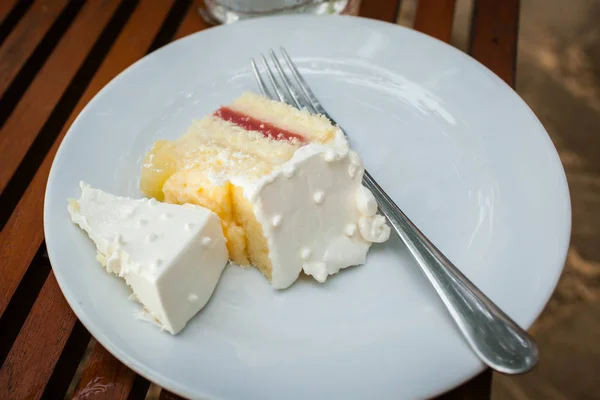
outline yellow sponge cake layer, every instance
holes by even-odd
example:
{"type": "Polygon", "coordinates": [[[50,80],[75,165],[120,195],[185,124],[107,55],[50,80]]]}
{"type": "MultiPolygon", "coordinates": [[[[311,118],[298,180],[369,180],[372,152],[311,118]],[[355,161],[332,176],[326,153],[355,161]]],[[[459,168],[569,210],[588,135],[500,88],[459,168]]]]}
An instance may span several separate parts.
{"type": "Polygon", "coordinates": [[[181,170],[172,175],[165,183],[163,187],[164,199],[166,203],[183,204],[189,203],[202,206],[216,213],[221,220],[224,235],[227,239],[227,246],[230,258],[239,265],[249,265],[249,261],[246,246],[246,235],[244,229],[236,221],[232,199],[233,186],[228,182],[220,184],[213,182],[207,175],[207,168],[196,167],[191,169],[181,170]]]}
{"type": "Polygon", "coordinates": [[[243,228],[246,236],[246,251],[251,264],[258,268],[265,276],[271,282],[272,271],[271,260],[270,262],[268,244],[261,225],[257,220],[254,213],[254,207],[244,195],[243,189],[239,187],[233,186],[232,197],[236,222],[243,228]]]}
{"type": "Polygon", "coordinates": [[[193,124],[179,141],[184,142],[183,144],[192,148],[194,143],[203,144],[212,144],[223,147],[228,148],[233,152],[238,152],[252,155],[266,162],[273,164],[280,164],[290,159],[297,148],[301,145],[298,141],[278,140],[274,140],[266,137],[259,132],[247,130],[230,122],[214,116],[208,116],[193,124]]]}
{"type": "Polygon", "coordinates": [[[274,101],[257,94],[249,92],[245,92],[227,107],[238,112],[288,131],[294,132],[306,138],[309,142],[326,143],[331,141],[336,137],[336,129],[326,117],[319,115],[314,115],[305,110],[299,110],[282,102],[274,101]]]}

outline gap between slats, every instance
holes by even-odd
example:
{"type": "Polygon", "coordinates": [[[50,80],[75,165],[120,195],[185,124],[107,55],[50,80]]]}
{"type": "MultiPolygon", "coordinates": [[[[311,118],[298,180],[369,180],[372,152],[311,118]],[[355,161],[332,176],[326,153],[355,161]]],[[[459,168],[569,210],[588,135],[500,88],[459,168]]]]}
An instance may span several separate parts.
{"type": "Polygon", "coordinates": [[[74,325],[58,359],[52,371],[52,373],[45,387],[41,398],[49,400],[63,398],[67,390],[87,347],[91,337],[90,333],[84,327],[76,318],[74,325]]]}
{"type": "Polygon", "coordinates": [[[15,399],[36,399],[40,398],[44,388],[67,340],[76,320],[56,283],[54,275],[50,273],[11,350],[5,360],[0,371],[0,390],[2,390],[2,398],[15,399]]]}
{"type": "Polygon", "coordinates": [[[116,399],[127,399],[132,390],[136,374],[121,363],[98,343],[96,342],[88,359],[85,368],[82,373],[81,378],[72,396],[74,400],[87,398],[94,394],[101,394],[107,398],[116,399]]]}
{"type": "Polygon", "coordinates": [[[13,80],[26,61],[30,56],[39,42],[46,34],[60,13],[68,4],[68,0],[36,0],[7,37],[0,48],[0,94],[4,94],[7,87],[13,80]]]}
{"type": "Polygon", "coordinates": [[[138,0],[125,0],[120,6],[88,52],[89,47],[96,36],[91,33],[102,28],[96,23],[105,21],[108,16],[98,6],[110,9],[110,3],[89,2],[81,15],[86,17],[82,24],[76,19],[73,28],[59,44],[56,55],[52,55],[33,83],[31,88],[19,102],[17,108],[3,128],[0,140],[0,151],[6,154],[0,174],[0,217],[0,230],[3,230],[15,207],[51,145],[65,123],[69,115],[102,62],[123,26],[129,17],[138,0]],[[48,104],[57,103],[49,114],[48,104]],[[81,64],[75,73],[78,59],[81,64]],[[97,21],[91,20],[95,13],[97,21]]]}
{"type": "MultiPolygon", "coordinates": [[[[15,209],[11,218],[12,222],[7,229],[1,232],[0,251],[3,256],[0,265],[0,274],[4,277],[0,282],[0,317],[4,314],[5,309],[15,289],[19,285],[24,273],[34,254],[38,249],[43,238],[42,220],[43,192],[47,177],[47,174],[37,179],[42,183],[30,184],[30,196],[24,199],[22,206],[15,209]]],[[[133,11],[137,3],[133,1],[126,1],[117,10],[89,54],[84,64],[91,64],[90,78],[82,81],[78,84],[87,85],[89,81],[106,55],[133,11]]],[[[1,200],[2,208],[7,207],[5,202],[1,200]]]]}
{"type": "Polygon", "coordinates": [[[0,342],[0,365],[2,365],[25,320],[35,301],[37,295],[40,291],[51,269],[43,244],[38,250],[32,261],[32,265],[36,265],[36,268],[28,268],[5,311],[0,318],[0,324],[2,335],[0,342]]]}
{"type": "MultiPolygon", "coordinates": [[[[35,120],[30,113],[23,115],[23,111],[12,116],[0,139],[0,153],[7,154],[0,172],[0,202],[3,206],[0,210],[0,231],[4,227],[13,210],[52,144],[86,85],[98,66],[97,58],[88,57],[66,89],[43,127],[36,129],[41,121],[45,119],[42,115],[35,120]],[[23,129],[24,118],[31,129],[23,129]],[[34,132],[39,131],[36,137],[34,132]]],[[[46,73],[35,80],[40,82],[36,90],[43,90],[51,74],[57,74],[56,68],[63,64],[62,60],[56,59],[51,59],[54,63],[42,72],[46,73]]],[[[168,17],[172,20],[181,20],[190,4],[190,0],[176,1],[168,17]]],[[[26,101],[47,104],[56,100],[59,90],[53,90],[47,95],[53,98],[48,101],[35,96],[35,92],[27,93],[28,97],[19,101],[19,106],[26,101]]],[[[159,44],[165,42],[165,34],[169,34],[168,29],[157,34],[155,41],[150,47],[150,51],[155,50],[159,44]]],[[[92,51],[108,42],[101,37],[92,51]]],[[[43,112],[40,108],[29,105],[33,112],[43,112]]],[[[168,19],[163,26],[168,27],[173,25],[168,19]]],[[[111,30],[105,30],[103,33],[111,34],[111,30]]],[[[97,2],[93,6],[99,6],[102,4],[97,2]]],[[[2,111],[0,111],[0,125],[1,121],[2,111]]],[[[60,74],[64,81],[65,76],[60,74]]],[[[28,107],[26,103],[22,108],[28,107]]]]}
{"type": "MultiPolygon", "coordinates": [[[[143,54],[135,55],[131,48],[132,44],[127,38],[133,35],[140,37],[139,32],[143,32],[147,36],[143,39],[154,36],[147,29],[153,18],[159,18],[164,22],[157,31],[153,41],[149,43],[141,40],[135,43],[136,48],[142,48],[146,42],[148,51],[161,46],[171,39],[189,7],[190,2],[175,2],[165,18],[166,11],[160,11],[165,5],[158,7],[152,4],[151,0],[146,0],[136,11],[130,22],[125,28],[120,38],[114,46],[107,60],[111,59],[110,55],[112,54],[114,73],[110,73],[111,67],[106,68],[105,74],[98,78],[102,71],[102,68],[95,77],[95,84],[89,85],[93,88],[88,90],[88,96],[84,96],[71,116],[71,121],[80,110],[85,100],[89,100],[95,91],[99,90],[107,80],[130,64],[143,54]],[[146,15],[139,10],[146,9],[146,15]],[[129,36],[127,33],[129,27],[129,36]]],[[[48,327],[43,322],[36,318],[43,304],[48,304],[48,299],[41,297],[47,297],[47,293],[56,293],[64,301],[52,274],[48,278],[44,286],[49,288],[41,292],[19,335],[7,357],[5,364],[0,372],[0,388],[2,382],[13,384],[9,388],[16,392],[22,393],[28,389],[22,384],[16,384],[11,379],[13,375],[20,375],[27,372],[27,367],[34,359],[22,359],[24,342],[29,343],[33,338],[27,337],[33,335],[41,335],[48,337],[47,332],[42,332],[47,328],[52,330],[52,326],[48,327]],[[14,374],[19,371],[21,374],[14,374]]],[[[60,330],[60,334],[49,335],[63,341],[70,336],[65,352],[57,362],[65,364],[70,360],[73,352],[77,353],[81,351],[81,340],[77,339],[82,334],[74,330],[71,336],[68,335],[75,322],[71,310],[67,309],[52,313],[54,319],[65,324],[60,330]],[[75,343],[69,346],[71,342],[75,343]],[[71,329],[68,328],[70,323],[71,329]]],[[[68,368],[64,368],[71,372],[59,373],[55,370],[47,384],[46,388],[52,392],[56,390],[64,392],[66,388],[66,377],[73,377],[70,364],[68,368]]],[[[135,377],[130,394],[144,394],[147,390],[149,382],[140,377],[135,377]]],[[[37,353],[34,358],[43,358],[46,364],[42,363],[46,373],[37,374],[34,378],[34,384],[45,384],[44,380],[52,369],[48,370],[48,359],[37,353]]],[[[36,174],[36,178],[47,174],[46,166],[48,167],[54,152],[50,152],[46,157],[40,171],[36,174]]],[[[43,397],[56,398],[57,393],[50,393],[46,392],[43,397]]],[[[41,181],[35,178],[30,185],[39,186],[41,181]]],[[[64,346],[64,342],[58,342],[57,348],[64,346]]],[[[65,128],[62,129],[60,137],[64,135],[65,128]]],[[[37,267],[32,263],[29,268],[37,267]]],[[[49,351],[55,349],[51,345],[49,351]]],[[[57,146],[58,140],[53,147],[53,149],[57,146]]],[[[49,361],[56,360],[53,356],[49,361]]],[[[37,398],[39,393],[35,392],[37,398]]],[[[30,203],[27,207],[31,207],[30,203]]]]}
{"type": "Polygon", "coordinates": [[[0,4],[0,46],[25,14],[33,2],[32,0],[3,0],[0,4]]]}
{"type": "MultiPolygon", "coordinates": [[[[64,35],[45,64],[37,74],[29,87],[23,95],[19,97],[16,107],[8,117],[5,125],[0,128],[0,152],[3,156],[0,172],[0,193],[1,193],[38,134],[61,97],[78,71],[86,59],[95,61],[97,66],[108,50],[107,46],[96,46],[90,51],[94,42],[109,43],[110,40],[99,39],[103,30],[119,5],[119,0],[104,0],[102,1],[87,2],[69,29],[64,35]],[[100,47],[106,48],[101,52],[100,47]]],[[[0,114],[8,113],[9,106],[0,108],[0,114]]],[[[76,79],[71,85],[80,84],[80,79],[76,79]]],[[[10,214],[8,213],[0,219],[6,220],[10,214]]],[[[115,24],[111,24],[105,29],[109,29],[115,24]]],[[[6,206],[10,208],[9,204],[3,202],[6,206]]]]}
{"type": "Polygon", "coordinates": [[[18,102],[48,58],[65,32],[66,32],[73,22],[85,3],[78,1],[70,1],[60,14],[27,60],[1,96],[3,105],[0,109],[0,130],[18,102]]]}

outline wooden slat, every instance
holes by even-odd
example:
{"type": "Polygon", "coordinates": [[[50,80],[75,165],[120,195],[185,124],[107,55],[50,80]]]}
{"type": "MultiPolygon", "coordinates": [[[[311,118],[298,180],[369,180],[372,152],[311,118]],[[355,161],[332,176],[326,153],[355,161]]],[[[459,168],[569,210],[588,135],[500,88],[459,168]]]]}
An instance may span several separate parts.
{"type": "Polygon", "coordinates": [[[60,357],[54,366],[53,371],[41,397],[43,399],[64,399],[66,394],[89,345],[91,339],[91,335],[80,321],[76,321],[67,341],[62,350],[60,357]]]}
{"type": "Polygon", "coordinates": [[[38,399],[41,395],[73,327],[77,319],[64,299],[52,272],[47,279],[19,335],[0,370],[0,387],[2,391],[2,398],[13,399],[38,399]]]}
{"type": "Polygon", "coordinates": [[[6,21],[4,20],[13,9],[17,3],[18,2],[22,0],[4,0],[0,2],[0,24],[6,21]]]}
{"type": "Polygon", "coordinates": [[[98,343],[96,343],[93,349],[80,380],[74,393],[73,399],[104,398],[116,400],[124,400],[128,398],[133,386],[134,381],[136,374],[120,362],[98,343]]]}
{"type": "Polygon", "coordinates": [[[171,6],[171,1],[143,0],[133,14],[116,42],[70,116],[28,187],[8,221],[7,225],[0,235],[0,254],[4,255],[0,263],[0,299],[0,315],[2,314],[11,296],[22,277],[43,238],[43,202],[45,187],[51,165],[61,140],[77,115],[98,91],[120,72],[143,56],[171,6]]]}
{"type": "MultiPolygon", "coordinates": [[[[31,54],[24,63],[8,87],[7,87],[2,96],[3,102],[3,106],[0,110],[0,127],[3,126],[6,120],[37,74],[44,65],[48,58],[52,53],[83,7],[86,2],[69,0],[68,4],[64,7],[42,39],[37,45],[31,54]]],[[[8,18],[12,18],[14,23],[20,20],[19,15],[12,15],[8,18]]],[[[25,7],[19,7],[15,10],[27,11],[25,7]]],[[[0,35],[4,34],[0,31],[0,35]]]]}
{"type": "Polygon", "coordinates": [[[63,8],[67,4],[68,0],[38,0],[31,7],[0,48],[0,97],[2,97],[7,87],[17,74],[21,68],[50,27],[63,8]]]}
{"type": "MultiPolygon", "coordinates": [[[[59,144],[71,123],[87,102],[113,77],[145,54],[170,9],[171,1],[144,0],[136,9],[102,65],[96,74],[46,157],[10,219],[0,241],[0,252],[4,255],[0,269],[0,274],[3,278],[0,282],[0,312],[3,312],[9,299],[31,260],[32,245],[41,243],[43,236],[42,216],[43,210],[43,194],[49,170],[59,144]]],[[[51,274],[42,291],[0,371],[0,383],[6,383],[12,392],[29,396],[38,396],[52,374],[52,370],[74,326],[76,318],[64,300],[53,275],[51,274]],[[33,354],[27,353],[24,348],[30,346],[35,347],[38,342],[44,344],[44,351],[33,354]],[[66,307],[56,307],[51,310],[44,310],[44,304],[62,304],[66,307]],[[40,314],[46,317],[51,315],[52,323],[35,317],[40,314]],[[29,374],[27,379],[20,378],[30,370],[34,370],[36,374],[29,374]],[[52,342],[48,343],[48,337],[53,337],[52,342]]]]}
{"type": "Polygon", "coordinates": [[[32,3],[32,0],[6,0],[1,2],[0,3],[0,45],[2,44],[28,10],[32,3]]]}
{"type": "Polygon", "coordinates": [[[470,52],[472,56],[492,70],[501,78],[510,85],[514,87],[515,81],[515,72],[519,17],[519,11],[520,7],[519,0],[505,0],[501,1],[491,0],[476,0],[471,35],[471,47],[470,52]]]}
{"type": "Polygon", "coordinates": [[[1,2],[0,3],[0,45],[1,45],[26,13],[33,2],[32,0],[6,0],[1,2]]]}
{"type": "Polygon", "coordinates": [[[363,17],[375,19],[390,22],[396,22],[397,17],[401,0],[362,0],[361,6],[358,14],[363,17]]]}
{"type": "Polygon", "coordinates": [[[2,157],[0,173],[0,193],[5,189],[8,182],[52,111],[100,34],[117,7],[119,0],[87,1],[69,30],[65,34],[43,67],[39,72],[19,102],[0,132],[0,153],[2,157]]]}
{"type": "Polygon", "coordinates": [[[429,35],[446,42],[450,41],[452,30],[452,25],[455,8],[455,0],[419,0],[417,7],[413,28],[421,32],[429,35]]]}
{"type": "Polygon", "coordinates": [[[179,39],[186,36],[196,32],[200,31],[209,27],[209,26],[202,18],[197,11],[197,7],[195,2],[189,9],[185,17],[180,26],[176,32],[174,39],[179,39]]]}

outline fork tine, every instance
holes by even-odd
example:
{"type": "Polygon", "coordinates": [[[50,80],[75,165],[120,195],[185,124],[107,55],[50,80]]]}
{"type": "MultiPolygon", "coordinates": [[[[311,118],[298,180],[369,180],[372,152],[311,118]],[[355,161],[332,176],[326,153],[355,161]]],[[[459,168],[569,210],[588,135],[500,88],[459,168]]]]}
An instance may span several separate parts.
{"type": "Polygon", "coordinates": [[[256,64],[254,60],[255,59],[251,59],[251,64],[254,75],[262,94],[266,97],[273,98],[273,97],[267,89],[265,84],[259,72],[256,64]]]}
{"type": "Polygon", "coordinates": [[[289,80],[287,76],[284,72],[273,50],[270,48],[270,56],[272,61],[276,68],[281,80],[290,96],[295,104],[296,108],[301,109],[302,105],[293,89],[292,88],[289,80]]]}
{"type": "Polygon", "coordinates": [[[261,53],[261,57],[266,70],[270,81],[279,99],[279,101],[287,103],[286,99],[283,93],[280,89],[265,57],[261,53]]]}
{"type": "Polygon", "coordinates": [[[304,94],[305,97],[310,104],[313,110],[318,113],[325,114],[325,111],[310,88],[299,72],[295,65],[283,46],[280,49],[283,55],[285,61],[296,81],[304,94]]]}

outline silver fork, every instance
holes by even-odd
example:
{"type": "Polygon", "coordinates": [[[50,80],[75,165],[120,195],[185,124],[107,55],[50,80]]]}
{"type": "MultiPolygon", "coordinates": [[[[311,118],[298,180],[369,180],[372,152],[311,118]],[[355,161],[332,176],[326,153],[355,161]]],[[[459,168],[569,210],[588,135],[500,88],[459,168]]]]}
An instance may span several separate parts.
{"type": "MultiPolygon", "coordinates": [[[[405,244],[440,297],[468,343],[478,357],[486,364],[497,371],[509,374],[517,374],[526,372],[535,366],[539,359],[537,346],[530,335],[520,327],[473,284],[409,219],[365,169],[363,183],[371,191],[377,200],[380,210],[390,224],[393,230],[405,244]]],[[[317,99],[283,47],[280,52],[286,67],[285,71],[274,51],[269,51],[272,67],[263,54],[261,55],[264,72],[275,94],[271,93],[254,60],[251,60],[251,66],[261,92],[267,97],[287,103],[299,109],[305,108],[312,113],[322,114],[336,124],[335,120],[329,115],[317,99]]]]}

